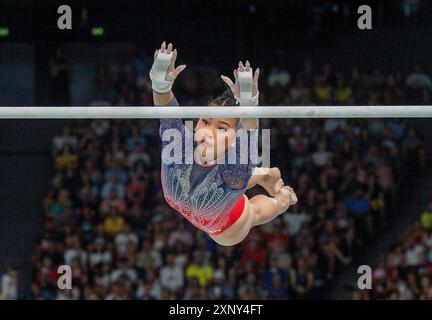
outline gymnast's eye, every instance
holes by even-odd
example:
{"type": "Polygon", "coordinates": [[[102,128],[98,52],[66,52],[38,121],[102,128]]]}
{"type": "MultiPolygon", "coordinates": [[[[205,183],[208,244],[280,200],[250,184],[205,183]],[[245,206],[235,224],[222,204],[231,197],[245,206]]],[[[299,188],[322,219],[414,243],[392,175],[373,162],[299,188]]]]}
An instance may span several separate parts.
{"type": "Polygon", "coordinates": [[[202,121],[204,125],[208,125],[208,123],[209,123],[207,119],[202,119],[202,121]]]}

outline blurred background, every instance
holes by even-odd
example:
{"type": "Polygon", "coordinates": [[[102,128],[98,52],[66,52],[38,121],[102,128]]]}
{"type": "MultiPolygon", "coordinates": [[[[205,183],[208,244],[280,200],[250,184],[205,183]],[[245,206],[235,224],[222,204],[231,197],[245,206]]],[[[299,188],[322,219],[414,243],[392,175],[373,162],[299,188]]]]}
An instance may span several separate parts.
{"type": "MultiPolygon", "coordinates": [[[[255,228],[244,242],[234,247],[221,247],[181,218],[164,201],[160,186],[158,120],[2,120],[0,127],[0,211],[0,299],[432,299],[432,177],[430,151],[431,135],[429,119],[262,119],[262,127],[272,129],[271,163],[281,169],[285,181],[295,189],[300,202],[270,224],[255,228]],[[57,266],[68,263],[73,269],[73,290],[57,290],[57,266]],[[373,290],[357,290],[358,266],[365,264],[373,267],[373,290]]],[[[0,106],[125,106],[152,106],[152,91],[148,75],[154,51],[164,40],[173,42],[179,53],[177,62],[187,64],[187,70],[177,79],[173,90],[181,105],[203,105],[224,91],[219,74],[231,75],[239,60],[249,59],[254,67],[260,67],[260,105],[310,105],[431,105],[432,2],[424,0],[364,1],[248,1],[77,1],[5,1],[0,2],[0,106]],[[73,30],[57,30],[57,8],[64,3],[72,7],[73,30]],[[359,30],[357,8],[365,3],[372,7],[373,30],[359,30]]],[[[250,190],[251,195],[262,190],[250,190]]]]}

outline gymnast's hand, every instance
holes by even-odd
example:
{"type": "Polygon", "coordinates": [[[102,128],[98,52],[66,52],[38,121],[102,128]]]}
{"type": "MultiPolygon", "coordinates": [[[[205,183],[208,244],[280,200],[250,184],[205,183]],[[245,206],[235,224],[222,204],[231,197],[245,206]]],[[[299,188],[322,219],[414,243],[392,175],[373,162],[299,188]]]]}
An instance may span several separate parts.
{"type": "Polygon", "coordinates": [[[240,60],[238,68],[234,70],[235,83],[228,77],[224,75],[221,75],[222,80],[229,86],[237,101],[241,106],[254,106],[258,105],[258,97],[259,93],[258,86],[258,81],[260,72],[259,68],[256,69],[254,74],[249,62],[250,61],[246,61],[245,66],[240,60]]]}
{"type": "Polygon", "coordinates": [[[186,67],[186,65],[180,65],[175,68],[175,63],[177,56],[177,51],[175,48],[173,51],[173,46],[170,42],[167,47],[165,41],[161,44],[161,48],[156,50],[154,54],[154,62],[150,71],[150,78],[152,81],[152,88],[154,92],[162,94],[170,92],[174,81],[177,77],[186,67]]]}

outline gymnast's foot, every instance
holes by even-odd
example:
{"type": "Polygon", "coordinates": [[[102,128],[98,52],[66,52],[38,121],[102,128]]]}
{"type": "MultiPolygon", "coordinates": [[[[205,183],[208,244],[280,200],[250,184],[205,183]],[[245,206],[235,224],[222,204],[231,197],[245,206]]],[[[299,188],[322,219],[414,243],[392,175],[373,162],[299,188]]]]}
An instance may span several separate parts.
{"type": "Polygon", "coordinates": [[[263,171],[265,170],[265,174],[263,175],[258,183],[260,185],[272,196],[275,196],[280,190],[283,185],[283,182],[281,178],[281,173],[279,169],[275,167],[274,168],[266,169],[262,169],[263,171]]]}
{"type": "Polygon", "coordinates": [[[297,203],[297,197],[294,191],[291,187],[287,186],[283,186],[278,193],[274,196],[274,200],[275,200],[279,210],[278,209],[279,214],[283,213],[287,210],[290,205],[293,205],[297,203]]]}

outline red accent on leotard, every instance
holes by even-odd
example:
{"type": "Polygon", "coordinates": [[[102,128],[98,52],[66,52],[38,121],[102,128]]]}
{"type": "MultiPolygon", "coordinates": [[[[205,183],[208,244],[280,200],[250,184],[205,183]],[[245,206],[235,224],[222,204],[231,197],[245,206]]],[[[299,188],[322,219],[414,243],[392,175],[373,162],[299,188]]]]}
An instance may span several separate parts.
{"type": "MultiPolygon", "coordinates": [[[[218,235],[225,231],[237,221],[243,213],[245,205],[245,195],[242,196],[230,212],[226,219],[226,221],[221,229],[215,232],[210,232],[202,227],[211,221],[202,221],[204,222],[203,226],[193,221],[192,217],[192,212],[185,207],[181,207],[172,201],[172,199],[165,195],[165,199],[170,206],[181,213],[185,218],[198,228],[212,235],[218,235]]],[[[221,215],[216,221],[220,220],[221,215]]]]}
{"type": "Polygon", "coordinates": [[[244,210],[245,204],[245,195],[243,195],[233,208],[230,213],[228,217],[224,226],[217,232],[212,233],[211,235],[218,235],[225,231],[226,230],[231,226],[239,219],[242,214],[244,210]]]}

